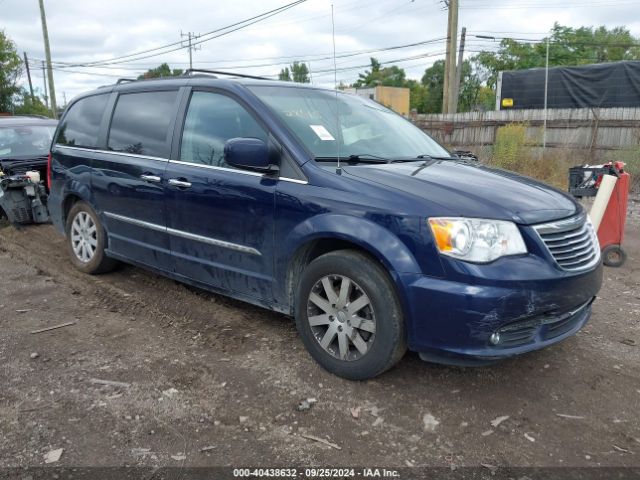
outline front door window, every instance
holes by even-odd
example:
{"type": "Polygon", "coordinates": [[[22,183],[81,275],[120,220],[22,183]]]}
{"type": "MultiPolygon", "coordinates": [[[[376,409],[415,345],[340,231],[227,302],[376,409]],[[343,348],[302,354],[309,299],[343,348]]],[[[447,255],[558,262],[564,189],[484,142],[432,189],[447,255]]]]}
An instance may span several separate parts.
{"type": "Polygon", "coordinates": [[[180,161],[219,167],[233,168],[224,162],[224,146],[226,141],[232,138],[243,137],[257,138],[266,142],[268,136],[266,132],[244,107],[228,96],[209,92],[194,92],[191,98],[185,121],[180,152],[180,161]]]}

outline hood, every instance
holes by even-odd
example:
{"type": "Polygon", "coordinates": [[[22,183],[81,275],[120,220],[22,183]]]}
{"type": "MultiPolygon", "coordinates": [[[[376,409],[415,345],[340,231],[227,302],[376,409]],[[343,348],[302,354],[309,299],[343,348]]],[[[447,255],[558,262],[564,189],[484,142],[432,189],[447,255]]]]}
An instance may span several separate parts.
{"type": "Polygon", "coordinates": [[[34,155],[30,156],[17,156],[9,158],[0,158],[0,172],[7,176],[19,174],[22,174],[29,170],[33,170],[46,171],[48,161],[46,156],[41,156],[34,155]]]}
{"type": "Polygon", "coordinates": [[[559,219],[573,215],[580,209],[579,205],[568,195],[552,187],[529,178],[505,171],[460,161],[450,161],[428,160],[423,163],[414,162],[378,165],[365,165],[345,167],[343,171],[350,175],[401,190],[439,206],[441,210],[449,211],[445,215],[510,220],[520,224],[534,224],[559,219]]]}

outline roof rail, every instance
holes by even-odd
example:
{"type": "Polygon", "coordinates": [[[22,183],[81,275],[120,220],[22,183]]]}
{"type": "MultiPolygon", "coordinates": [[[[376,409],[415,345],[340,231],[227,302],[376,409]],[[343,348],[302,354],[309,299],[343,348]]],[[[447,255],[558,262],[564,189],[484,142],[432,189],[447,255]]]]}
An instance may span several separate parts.
{"type": "Polygon", "coordinates": [[[219,75],[230,76],[234,77],[261,80],[269,80],[268,78],[257,76],[236,73],[230,72],[226,72],[214,70],[202,69],[187,69],[184,73],[185,76],[189,76],[193,73],[201,73],[219,75]]]}
{"type": "Polygon", "coordinates": [[[116,83],[116,85],[123,83],[132,82],[138,81],[136,79],[126,78],[119,78],[116,83]]]}

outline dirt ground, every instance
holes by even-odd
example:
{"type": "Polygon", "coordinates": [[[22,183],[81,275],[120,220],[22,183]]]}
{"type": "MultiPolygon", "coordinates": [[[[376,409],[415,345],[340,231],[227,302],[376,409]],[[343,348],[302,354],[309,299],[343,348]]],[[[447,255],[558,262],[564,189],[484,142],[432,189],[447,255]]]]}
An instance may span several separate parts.
{"type": "Polygon", "coordinates": [[[350,382],[325,373],[306,353],[290,318],[182,285],[128,265],[108,275],[88,276],[75,271],[66,257],[63,240],[50,225],[0,229],[0,466],[44,466],[47,452],[64,449],[55,465],[92,466],[295,466],[481,466],[640,466],[640,216],[634,204],[625,243],[630,258],[622,269],[605,268],[605,280],[590,323],[577,335],[561,344],[486,368],[457,368],[426,364],[410,353],[396,368],[369,382],[350,382]],[[31,331],[71,321],[71,326],[36,334],[31,331]],[[308,410],[298,410],[300,401],[314,397],[308,410]],[[329,445],[304,436],[327,440],[329,445]]]}

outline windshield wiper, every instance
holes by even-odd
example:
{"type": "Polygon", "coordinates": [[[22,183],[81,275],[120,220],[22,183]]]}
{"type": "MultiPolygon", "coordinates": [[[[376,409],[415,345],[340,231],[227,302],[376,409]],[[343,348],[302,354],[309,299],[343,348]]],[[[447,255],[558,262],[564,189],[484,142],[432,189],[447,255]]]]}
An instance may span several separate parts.
{"type": "MultiPolygon", "coordinates": [[[[370,154],[353,154],[345,157],[340,157],[340,160],[345,162],[349,164],[360,163],[381,163],[386,164],[392,162],[387,158],[370,154]]],[[[338,162],[338,156],[333,156],[331,157],[315,157],[315,160],[319,162],[338,162]]]]}
{"type": "Polygon", "coordinates": [[[423,158],[397,158],[399,159],[394,159],[389,161],[389,163],[402,163],[415,162],[423,160],[423,158]]]}
{"type": "Polygon", "coordinates": [[[361,154],[352,154],[347,157],[348,162],[356,163],[360,162],[377,163],[391,163],[390,159],[372,154],[366,153],[361,154]]]}
{"type": "Polygon", "coordinates": [[[435,156],[427,154],[421,154],[416,156],[417,159],[439,160],[460,160],[460,158],[456,156],[448,156],[450,157],[442,156],[435,156]]]}
{"type": "MultiPolygon", "coordinates": [[[[352,154],[346,157],[340,157],[341,161],[352,165],[358,163],[369,163],[384,164],[401,163],[421,161],[426,158],[431,159],[431,158],[438,159],[457,159],[457,157],[432,157],[427,155],[415,157],[408,157],[388,158],[367,153],[362,154],[352,154]]],[[[335,162],[339,159],[336,155],[335,157],[316,157],[315,160],[321,162],[335,162]]]]}

